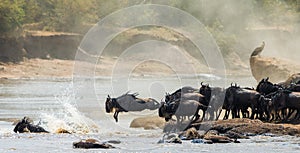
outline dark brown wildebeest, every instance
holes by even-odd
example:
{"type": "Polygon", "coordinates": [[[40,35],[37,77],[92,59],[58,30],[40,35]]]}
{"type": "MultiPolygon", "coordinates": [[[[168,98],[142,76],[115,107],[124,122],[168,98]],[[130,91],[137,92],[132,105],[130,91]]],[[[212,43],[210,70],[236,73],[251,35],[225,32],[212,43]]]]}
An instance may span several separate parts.
{"type": "Polygon", "coordinates": [[[114,116],[115,121],[118,122],[118,116],[119,112],[138,111],[142,111],[146,109],[153,110],[158,109],[160,104],[154,99],[152,98],[143,99],[135,97],[138,95],[137,93],[133,94],[129,94],[128,92],[116,98],[111,98],[108,94],[108,96],[105,103],[105,108],[107,113],[109,113],[113,111],[113,109],[115,109],[114,116]]]}
{"type": "MultiPolygon", "coordinates": [[[[281,118],[277,115],[279,115],[278,111],[285,109],[296,110],[297,112],[294,118],[295,119],[299,119],[300,117],[300,92],[293,92],[286,90],[280,90],[276,92],[276,93],[272,98],[272,103],[274,107],[275,111],[275,119],[281,118]]],[[[294,111],[290,111],[289,114],[283,119],[288,119],[294,111]]]]}
{"type": "Polygon", "coordinates": [[[28,117],[24,117],[22,120],[17,123],[13,131],[16,133],[22,133],[26,132],[37,133],[49,133],[49,132],[45,130],[45,129],[38,125],[34,125],[30,120],[28,117]]]}
{"type": "Polygon", "coordinates": [[[209,107],[207,111],[209,112],[210,117],[209,119],[211,120],[218,119],[221,113],[222,107],[224,102],[225,94],[225,89],[218,87],[210,87],[209,84],[204,85],[201,81],[201,86],[199,91],[205,98],[206,105],[210,106],[209,107]]]}
{"type": "Polygon", "coordinates": [[[268,80],[270,79],[267,77],[268,78],[263,78],[259,83],[257,86],[256,91],[264,95],[268,95],[269,94],[277,91],[282,88],[280,85],[274,84],[268,80]]]}
{"type": "Polygon", "coordinates": [[[197,93],[197,89],[193,88],[194,87],[185,86],[181,88],[172,93],[173,94],[166,93],[165,100],[165,102],[168,102],[173,101],[179,98],[184,94],[189,93],[197,93]]]}
{"type": "Polygon", "coordinates": [[[252,110],[252,112],[250,118],[253,119],[255,114],[256,114],[259,112],[258,108],[261,97],[261,94],[254,90],[250,90],[241,88],[240,87],[231,85],[232,86],[226,89],[225,101],[224,103],[227,108],[224,118],[225,119],[227,119],[229,115],[230,110],[232,114],[232,118],[239,118],[240,116],[240,111],[242,112],[243,116],[243,117],[247,117],[249,112],[247,110],[249,106],[252,110]]]}
{"type": "MultiPolygon", "coordinates": [[[[175,91],[174,93],[170,94],[166,93],[165,100],[165,105],[169,106],[170,105],[179,104],[181,100],[183,102],[191,100],[196,101],[201,105],[206,106],[208,105],[205,98],[202,94],[198,93],[198,90],[194,88],[185,86],[187,87],[184,87],[175,91]],[[173,102],[177,101],[176,102],[176,103],[173,102]]],[[[202,120],[205,116],[205,112],[207,107],[203,108],[205,109],[201,109],[203,113],[202,118],[202,120]]]]}
{"type": "Polygon", "coordinates": [[[200,117],[200,115],[198,113],[200,109],[204,111],[204,110],[208,109],[206,108],[208,107],[202,104],[197,101],[193,100],[185,100],[183,101],[179,99],[176,100],[168,103],[162,102],[162,103],[159,109],[159,115],[160,117],[164,117],[166,121],[169,121],[172,117],[174,115],[176,116],[177,122],[177,123],[182,122],[183,118],[187,116],[190,117],[192,117],[191,122],[198,120],[200,117]]]}

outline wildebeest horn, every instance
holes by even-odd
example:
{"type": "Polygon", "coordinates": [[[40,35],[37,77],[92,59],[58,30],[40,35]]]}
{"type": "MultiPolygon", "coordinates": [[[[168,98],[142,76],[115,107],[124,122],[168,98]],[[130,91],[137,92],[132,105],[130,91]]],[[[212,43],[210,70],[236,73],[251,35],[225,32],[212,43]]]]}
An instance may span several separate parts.
{"type": "Polygon", "coordinates": [[[235,83],[235,87],[237,87],[237,83],[235,83]]]}
{"type": "Polygon", "coordinates": [[[203,84],[203,81],[200,83],[202,87],[203,84]]]}
{"type": "Polygon", "coordinates": [[[268,81],[269,79],[269,77],[267,77],[265,81],[268,81]]]}
{"type": "Polygon", "coordinates": [[[231,84],[231,88],[233,85],[233,81],[231,84]]]}
{"type": "Polygon", "coordinates": [[[110,98],[110,95],[108,95],[108,98],[110,98]]]}

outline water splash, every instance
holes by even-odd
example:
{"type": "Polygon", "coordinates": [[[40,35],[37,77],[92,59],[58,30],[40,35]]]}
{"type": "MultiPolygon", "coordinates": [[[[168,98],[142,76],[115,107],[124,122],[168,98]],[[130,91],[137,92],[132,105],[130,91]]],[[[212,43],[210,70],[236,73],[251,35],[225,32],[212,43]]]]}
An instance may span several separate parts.
{"type": "Polygon", "coordinates": [[[41,114],[41,117],[43,121],[41,124],[48,130],[54,133],[59,131],[57,130],[63,129],[68,131],[72,133],[97,133],[99,130],[99,128],[95,122],[91,119],[87,117],[79,111],[77,110],[75,100],[75,95],[73,92],[72,85],[71,85],[65,89],[62,93],[62,94],[55,96],[57,102],[61,105],[61,109],[51,111],[54,113],[45,113],[41,114]]]}

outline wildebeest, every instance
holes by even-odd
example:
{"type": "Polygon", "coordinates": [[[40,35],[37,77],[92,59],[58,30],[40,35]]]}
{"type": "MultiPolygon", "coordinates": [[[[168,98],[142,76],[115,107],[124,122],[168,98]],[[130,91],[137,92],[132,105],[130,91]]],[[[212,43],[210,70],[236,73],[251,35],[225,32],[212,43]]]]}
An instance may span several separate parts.
{"type": "Polygon", "coordinates": [[[168,121],[173,117],[171,116],[175,115],[177,119],[177,123],[181,122],[183,117],[187,116],[191,117],[192,116],[191,122],[198,120],[200,116],[198,113],[200,109],[202,110],[206,110],[207,108],[208,107],[202,104],[197,101],[193,100],[182,100],[178,99],[176,100],[168,103],[162,102],[162,103],[159,109],[159,115],[160,117],[164,117],[166,121],[168,121]]]}
{"type": "Polygon", "coordinates": [[[49,132],[45,130],[45,129],[38,125],[34,125],[30,120],[28,117],[24,117],[22,120],[17,123],[13,131],[16,133],[18,132],[20,133],[29,132],[36,133],[40,133],[44,132],[45,133],[49,133],[49,132]]]}
{"type": "Polygon", "coordinates": [[[300,92],[300,83],[295,84],[297,83],[291,83],[287,89],[288,90],[295,92],[300,92]]]}
{"type": "Polygon", "coordinates": [[[280,90],[276,92],[276,93],[272,98],[272,102],[275,112],[275,119],[277,119],[279,118],[278,114],[279,115],[278,111],[285,109],[289,109],[290,111],[288,115],[284,118],[287,119],[291,116],[291,115],[293,111],[290,110],[294,110],[298,111],[297,112],[294,118],[295,119],[299,119],[300,117],[300,92],[293,92],[286,90],[280,90]]]}
{"type": "Polygon", "coordinates": [[[194,87],[185,86],[181,88],[172,93],[173,94],[166,93],[165,100],[165,102],[169,102],[180,98],[183,94],[190,93],[197,93],[197,89],[193,88],[194,87]]]}
{"type": "Polygon", "coordinates": [[[129,94],[128,92],[116,98],[111,98],[108,94],[108,96],[105,103],[105,108],[107,113],[109,113],[113,111],[113,109],[115,109],[114,116],[115,121],[118,122],[118,116],[119,112],[138,111],[142,111],[146,109],[153,110],[158,109],[160,105],[155,99],[151,98],[143,99],[135,97],[139,94],[135,93],[133,94],[129,94]]]}
{"type": "Polygon", "coordinates": [[[259,83],[257,86],[256,91],[264,95],[268,95],[268,94],[278,91],[281,87],[282,89],[282,87],[276,84],[274,84],[267,80],[269,80],[268,76],[267,78],[263,78],[259,83]]]}
{"type": "MultiPolygon", "coordinates": [[[[199,93],[197,89],[191,87],[185,86],[187,87],[182,87],[182,88],[175,91],[174,93],[170,94],[166,93],[165,100],[165,105],[167,106],[171,106],[169,105],[175,106],[181,102],[191,101],[191,100],[195,101],[199,103],[199,105],[203,106],[207,106],[208,104],[208,103],[203,95],[199,93]]],[[[201,109],[203,113],[202,115],[202,119],[204,118],[207,107],[203,107],[203,109],[201,109]]],[[[176,111],[177,107],[167,107],[174,110],[171,111],[176,111]]],[[[189,114],[190,114],[190,112],[186,113],[189,114]]]]}
{"type": "Polygon", "coordinates": [[[209,84],[204,85],[201,81],[201,86],[199,90],[199,93],[203,95],[205,98],[206,105],[209,106],[208,111],[210,116],[210,120],[216,119],[216,120],[218,119],[222,109],[222,106],[224,101],[225,95],[225,91],[223,88],[217,87],[210,87],[209,84]]]}
{"type": "Polygon", "coordinates": [[[240,87],[235,85],[236,86],[231,85],[230,87],[226,89],[225,100],[224,104],[226,107],[226,112],[224,118],[225,119],[227,119],[229,115],[230,110],[232,114],[232,118],[239,118],[240,116],[240,110],[242,113],[244,118],[245,117],[249,117],[249,112],[247,111],[248,107],[250,107],[252,111],[250,118],[253,119],[255,114],[256,114],[259,112],[258,108],[261,96],[258,92],[254,90],[250,90],[241,88],[240,87]]]}

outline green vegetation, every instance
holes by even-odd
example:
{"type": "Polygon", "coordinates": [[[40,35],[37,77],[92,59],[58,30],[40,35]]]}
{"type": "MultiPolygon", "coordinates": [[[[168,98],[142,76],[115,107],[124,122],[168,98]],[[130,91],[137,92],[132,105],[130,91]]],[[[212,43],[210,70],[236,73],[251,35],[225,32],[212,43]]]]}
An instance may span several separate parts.
{"type": "Polygon", "coordinates": [[[257,25],[272,26],[286,26],[286,23],[290,23],[299,19],[300,4],[300,0],[230,0],[226,1],[212,0],[0,0],[0,37],[16,37],[22,35],[25,30],[30,30],[53,31],[61,32],[84,33],[90,26],[114,11],[130,6],[141,4],[147,4],[151,3],[169,5],[185,11],[191,14],[200,20],[214,36],[222,51],[225,55],[233,51],[237,41],[237,35],[243,32],[246,28],[257,25]]]}
{"type": "Polygon", "coordinates": [[[200,20],[209,27],[213,27],[217,20],[222,25],[227,25],[228,20],[217,11],[221,12],[225,10],[217,10],[214,8],[221,8],[221,6],[229,7],[227,14],[235,16],[244,14],[244,18],[240,18],[238,28],[245,28],[247,17],[269,24],[283,24],[292,18],[291,14],[297,10],[299,11],[300,1],[296,0],[230,0],[225,3],[217,0],[146,0],[95,0],[27,0],[0,0],[0,34],[7,36],[17,31],[20,32],[24,24],[39,23],[41,30],[71,32],[79,32],[83,25],[93,24],[112,12],[125,7],[140,4],[154,3],[171,5],[190,13],[200,20]],[[232,4],[241,6],[231,8],[232,4]]]}
{"type": "Polygon", "coordinates": [[[22,27],[25,15],[24,6],[25,5],[24,0],[2,0],[0,3],[0,34],[5,36],[14,35],[20,32],[20,30],[18,30],[22,27]]]}

